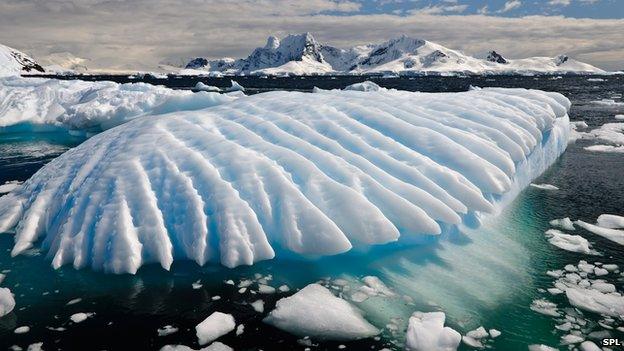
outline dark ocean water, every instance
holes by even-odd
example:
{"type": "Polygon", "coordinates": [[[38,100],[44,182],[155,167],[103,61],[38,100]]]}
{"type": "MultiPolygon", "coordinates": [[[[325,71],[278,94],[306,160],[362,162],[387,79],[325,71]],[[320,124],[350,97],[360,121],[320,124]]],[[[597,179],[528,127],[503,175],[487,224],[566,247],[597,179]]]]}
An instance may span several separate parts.
{"type": "MultiPolygon", "coordinates": [[[[0,349],[42,342],[44,350],[156,350],[166,344],[184,344],[198,349],[194,327],[214,311],[230,313],[245,326],[243,335],[228,334],[218,340],[238,350],[337,350],[341,344],[349,350],[401,349],[404,328],[395,333],[386,327],[380,337],[345,343],[315,341],[309,347],[299,338],[262,323],[262,319],[279,298],[290,295],[296,289],[325,278],[343,278],[352,282],[366,275],[377,275],[390,287],[414,299],[413,304],[400,299],[390,301],[372,298],[358,305],[369,320],[381,328],[393,317],[402,329],[412,311],[444,310],[447,314],[447,324],[464,334],[480,325],[500,330],[503,334],[488,345],[497,350],[526,350],[529,344],[542,343],[565,350],[568,346],[558,346],[562,332],[556,330],[553,318],[535,313],[528,308],[534,299],[546,298],[562,307],[569,306],[564,296],[552,296],[539,290],[551,287],[553,279],[544,272],[583,260],[624,265],[624,247],[579,229],[575,232],[585,237],[604,255],[597,259],[560,250],[549,244],[543,235],[551,219],[569,217],[593,223],[598,215],[605,213],[624,215],[624,155],[590,152],[583,149],[590,141],[581,141],[571,145],[555,164],[535,182],[557,185],[559,191],[546,191],[529,187],[490,225],[480,228],[466,237],[452,238],[441,243],[409,248],[387,248],[364,254],[352,254],[312,261],[266,261],[253,266],[227,269],[217,265],[198,266],[189,262],[176,262],[169,273],[154,265],[144,267],[135,275],[112,276],[69,267],[53,270],[44,254],[33,250],[30,255],[11,258],[12,234],[0,234],[0,269],[8,275],[2,285],[10,288],[15,295],[17,304],[14,312],[0,319],[0,349]],[[271,275],[273,286],[288,285],[292,291],[260,296],[265,302],[265,314],[256,313],[249,304],[259,298],[248,290],[242,293],[224,280],[254,279],[254,274],[271,275]],[[96,313],[80,325],[70,322],[69,318],[75,312],[96,313]],[[159,338],[157,328],[173,324],[179,332],[159,338]],[[30,332],[17,335],[12,331],[18,326],[30,326],[30,332]],[[80,302],[67,306],[66,302],[80,297],[80,302]],[[194,290],[192,284],[198,281],[203,285],[194,290]]],[[[600,105],[593,102],[604,98],[624,102],[624,76],[602,77],[602,82],[588,76],[538,77],[496,76],[492,77],[433,77],[373,79],[384,87],[417,91],[465,91],[471,86],[524,87],[560,92],[574,102],[570,114],[571,120],[585,120],[592,128],[614,120],[613,115],[624,112],[622,105],[600,105]]],[[[35,133],[17,129],[0,132],[0,184],[10,180],[25,180],[46,163],[83,140],[56,129],[35,133]]],[[[251,93],[279,89],[309,91],[315,86],[326,89],[342,87],[364,79],[357,77],[328,77],[278,78],[238,77],[237,81],[251,93]]],[[[229,86],[229,78],[181,78],[157,79],[144,76],[143,81],[183,89],[193,87],[199,79],[208,85],[229,86]]],[[[621,291],[624,287],[621,276],[613,275],[606,278],[621,291]]],[[[126,82],[128,77],[94,77],[126,82]]],[[[600,316],[584,313],[588,320],[598,322],[600,316]]],[[[623,332],[612,331],[613,336],[624,339],[623,332]]],[[[596,324],[593,330],[604,329],[596,324]]]]}

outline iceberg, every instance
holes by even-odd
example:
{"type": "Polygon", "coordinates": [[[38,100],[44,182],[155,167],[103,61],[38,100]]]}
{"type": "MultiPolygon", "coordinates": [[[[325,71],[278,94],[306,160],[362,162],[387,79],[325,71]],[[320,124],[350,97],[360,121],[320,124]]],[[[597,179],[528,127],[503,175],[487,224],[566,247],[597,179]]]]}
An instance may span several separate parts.
{"type": "Polygon", "coordinates": [[[560,94],[530,90],[491,88],[458,93],[418,93],[392,90],[372,91],[272,92],[243,97],[209,108],[138,118],[96,135],[47,164],[21,186],[0,199],[0,232],[15,230],[14,256],[39,243],[56,268],[66,264],[114,273],[135,273],[143,264],[158,263],[167,270],[175,259],[190,259],[202,265],[210,261],[233,267],[281,256],[318,257],[397,241],[407,244],[444,233],[501,208],[557,159],[566,148],[570,127],[567,115],[571,102],[560,94]]]}
{"type": "Polygon", "coordinates": [[[0,128],[22,124],[53,126],[74,130],[93,132],[101,132],[141,116],[164,114],[177,111],[202,109],[235,100],[236,96],[203,91],[195,93],[187,90],[176,90],[144,83],[130,83],[122,84],[105,81],[91,82],[76,80],[68,81],[38,78],[0,77],[0,128]]]}

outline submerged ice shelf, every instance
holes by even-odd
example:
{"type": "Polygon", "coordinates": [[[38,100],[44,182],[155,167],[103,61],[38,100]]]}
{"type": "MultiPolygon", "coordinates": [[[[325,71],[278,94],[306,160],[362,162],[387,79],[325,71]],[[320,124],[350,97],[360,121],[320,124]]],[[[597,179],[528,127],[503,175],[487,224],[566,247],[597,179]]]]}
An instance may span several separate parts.
{"type": "Polygon", "coordinates": [[[485,212],[493,212],[538,176],[566,149],[569,127],[567,112],[571,103],[560,94],[520,89],[476,89],[465,93],[429,94],[380,89],[374,92],[317,90],[314,94],[291,92],[274,92],[239,98],[227,103],[206,109],[139,118],[91,138],[48,164],[20,187],[0,199],[0,231],[16,230],[13,254],[19,254],[40,242],[56,268],[66,264],[117,273],[134,273],[142,264],[158,262],[167,270],[175,259],[190,259],[201,265],[211,260],[232,267],[280,256],[296,255],[307,256],[332,255],[360,247],[397,241],[409,242],[425,235],[438,235],[485,212]]]}

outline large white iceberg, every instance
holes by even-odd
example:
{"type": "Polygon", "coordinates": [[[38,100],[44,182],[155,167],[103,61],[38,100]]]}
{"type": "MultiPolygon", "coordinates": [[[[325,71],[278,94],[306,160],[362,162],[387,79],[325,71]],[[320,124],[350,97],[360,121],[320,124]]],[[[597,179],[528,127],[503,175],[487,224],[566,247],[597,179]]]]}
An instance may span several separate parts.
{"type": "Polygon", "coordinates": [[[235,96],[203,91],[195,93],[188,90],[176,90],[144,83],[132,83],[122,84],[106,81],[92,82],[76,80],[60,80],[33,78],[5,77],[0,79],[0,128],[20,124],[45,125],[57,126],[75,130],[98,132],[117,126],[135,118],[147,115],[157,115],[184,110],[197,110],[233,101],[235,96]]]}
{"type": "Polygon", "coordinates": [[[157,262],[168,270],[174,259],[190,259],[202,264],[212,260],[232,267],[272,258],[278,253],[311,256],[336,254],[360,247],[439,234],[481,212],[491,212],[538,176],[565,150],[569,133],[568,100],[560,94],[521,89],[476,89],[468,92],[431,94],[389,90],[373,92],[349,91],[321,91],[317,93],[273,92],[239,98],[231,102],[206,109],[139,118],[95,136],[49,163],[18,189],[0,199],[0,232],[15,229],[14,256],[40,242],[56,268],[66,264],[117,273],[134,272],[143,264],[157,262]]]}

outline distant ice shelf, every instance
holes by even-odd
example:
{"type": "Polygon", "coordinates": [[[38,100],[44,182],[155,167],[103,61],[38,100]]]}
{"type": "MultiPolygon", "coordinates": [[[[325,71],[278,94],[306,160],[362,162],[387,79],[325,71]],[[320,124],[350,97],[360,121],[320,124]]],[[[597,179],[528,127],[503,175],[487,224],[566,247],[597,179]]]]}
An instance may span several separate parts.
{"type": "Polygon", "coordinates": [[[175,259],[190,259],[202,265],[212,260],[231,268],[277,257],[295,256],[312,257],[338,254],[357,248],[399,241],[407,244],[425,236],[434,236],[477,219],[482,213],[495,212],[545,170],[566,148],[570,128],[567,113],[571,103],[561,94],[521,89],[476,89],[461,93],[418,93],[381,89],[373,91],[270,92],[236,99],[210,108],[141,117],[99,134],[47,164],[19,188],[0,198],[0,232],[15,230],[15,245],[11,254],[17,255],[36,245],[46,250],[54,268],[67,264],[115,273],[134,273],[143,264],[158,263],[167,270],[175,259]]]}

